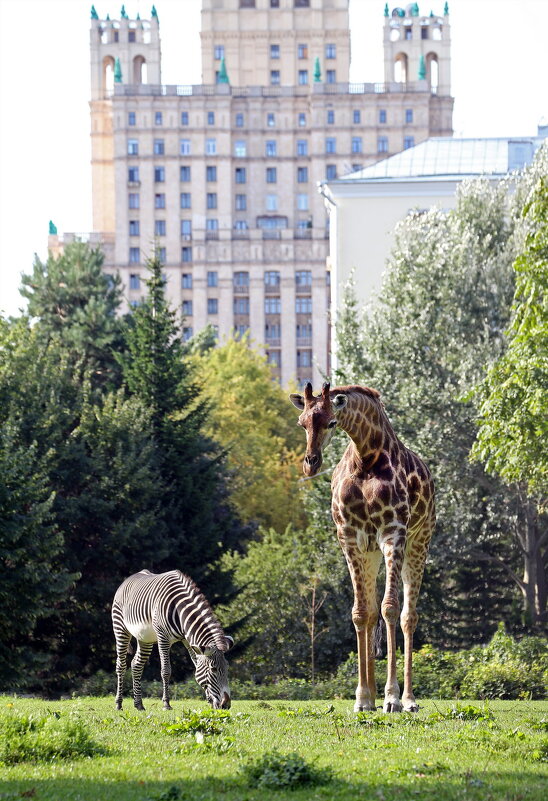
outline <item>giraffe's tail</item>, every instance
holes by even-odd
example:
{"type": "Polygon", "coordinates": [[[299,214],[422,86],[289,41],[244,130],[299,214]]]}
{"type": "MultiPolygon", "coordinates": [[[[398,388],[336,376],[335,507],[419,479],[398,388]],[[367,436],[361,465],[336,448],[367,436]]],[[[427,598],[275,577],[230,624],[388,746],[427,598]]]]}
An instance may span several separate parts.
{"type": "Polygon", "coordinates": [[[383,654],[383,643],[385,632],[384,618],[380,614],[375,628],[374,635],[375,656],[378,660],[378,658],[382,658],[383,654]]]}

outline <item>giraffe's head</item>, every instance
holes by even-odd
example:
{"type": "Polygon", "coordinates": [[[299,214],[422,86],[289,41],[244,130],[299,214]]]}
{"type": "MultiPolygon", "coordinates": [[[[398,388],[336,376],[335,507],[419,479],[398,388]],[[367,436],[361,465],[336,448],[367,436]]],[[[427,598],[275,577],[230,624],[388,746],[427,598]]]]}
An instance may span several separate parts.
{"type": "Polygon", "coordinates": [[[304,396],[297,394],[290,394],[290,400],[301,412],[297,423],[305,429],[307,438],[307,448],[303,463],[303,472],[308,476],[315,476],[321,468],[323,458],[322,453],[323,449],[330,441],[337,423],[337,414],[346,406],[348,398],[345,394],[338,393],[331,397],[329,383],[324,383],[321,394],[317,396],[313,395],[311,383],[307,383],[304,390],[304,396]]]}

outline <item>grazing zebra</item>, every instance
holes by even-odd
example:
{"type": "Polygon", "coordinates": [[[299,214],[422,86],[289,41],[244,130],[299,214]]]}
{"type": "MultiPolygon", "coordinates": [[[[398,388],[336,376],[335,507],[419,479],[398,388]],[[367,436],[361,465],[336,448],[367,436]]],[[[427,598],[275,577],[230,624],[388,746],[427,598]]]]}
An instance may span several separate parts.
{"type": "Polygon", "coordinates": [[[112,608],[112,619],[117,651],[116,667],[117,679],[116,708],[122,710],[123,682],[126,666],[126,657],[132,635],[137,639],[137,649],[131,664],[133,683],[134,706],[143,711],[141,683],[142,673],[153,647],[154,642],[158,642],[163,688],[162,700],[165,709],[171,709],[168,688],[171,671],[169,653],[173,642],[182,641],[187,648],[194,664],[196,681],[204,690],[207,699],[215,709],[230,707],[231,702],[228,681],[228,668],[224,654],[233,644],[233,639],[225,635],[206,598],[191,579],[178,570],[157,574],[144,570],[126,579],[116,591],[112,608]]]}

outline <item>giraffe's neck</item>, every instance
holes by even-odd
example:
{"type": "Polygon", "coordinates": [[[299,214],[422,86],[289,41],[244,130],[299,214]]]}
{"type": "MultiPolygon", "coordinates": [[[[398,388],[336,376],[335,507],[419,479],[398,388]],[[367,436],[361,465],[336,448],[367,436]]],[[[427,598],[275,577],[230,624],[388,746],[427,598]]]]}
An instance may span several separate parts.
{"type": "Polygon", "coordinates": [[[345,431],[352,441],[354,446],[354,456],[367,467],[375,463],[383,449],[386,449],[389,439],[389,432],[390,424],[379,402],[364,393],[350,393],[348,397],[348,403],[338,417],[338,426],[345,431]]]}

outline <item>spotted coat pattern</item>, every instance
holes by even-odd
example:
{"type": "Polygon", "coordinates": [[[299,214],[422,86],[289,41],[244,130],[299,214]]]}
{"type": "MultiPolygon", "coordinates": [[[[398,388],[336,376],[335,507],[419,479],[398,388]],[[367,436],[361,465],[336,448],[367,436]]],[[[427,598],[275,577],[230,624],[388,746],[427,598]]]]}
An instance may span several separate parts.
{"type": "Polygon", "coordinates": [[[386,566],[386,582],[380,610],[387,627],[387,680],[383,707],[385,712],[417,711],[418,707],[412,689],[412,658],[413,636],[418,620],[416,608],[427,553],[435,522],[434,487],[430,472],[422,460],[399,440],[387,416],[378,391],[366,387],[348,386],[332,388],[325,383],[320,396],[313,396],[311,384],[306,384],[304,396],[293,394],[290,400],[302,411],[298,421],[307,433],[307,449],[303,464],[304,473],[311,477],[320,471],[323,452],[337,426],[348,434],[350,442],[332,477],[332,513],[339,541],[347,563],[354,591],[352,618],[357,633],[358,675],[355,711],[375,709],[376,692],[374,654],[374,632],[379,612],[376,588],[377,575],[383,558],[386,566]],[[404,636],[404,686],[401,698],[396,673],[396,625],[399,618],[404,636]],[[400,578],[403,584],[403,607],[400,614],[399,590],[400,578]]]}

